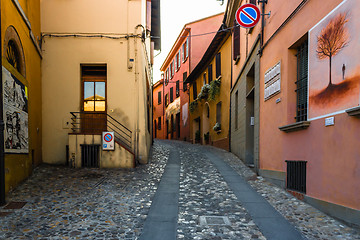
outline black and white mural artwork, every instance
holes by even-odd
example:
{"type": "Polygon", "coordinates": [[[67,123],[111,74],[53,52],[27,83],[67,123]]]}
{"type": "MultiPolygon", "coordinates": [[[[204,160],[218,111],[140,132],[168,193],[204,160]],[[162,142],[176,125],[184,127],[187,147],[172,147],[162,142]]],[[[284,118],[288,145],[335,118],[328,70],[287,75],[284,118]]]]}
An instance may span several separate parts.
{"type": "Polygon", "coordinates": [[[27,87],[21,82],[5,68],[3,66],[3,91],[4,113],[3,113],[5,128],[4,140],[5,144],[5,153],[29,153],[28,121],[28,100],[27,87]]]}

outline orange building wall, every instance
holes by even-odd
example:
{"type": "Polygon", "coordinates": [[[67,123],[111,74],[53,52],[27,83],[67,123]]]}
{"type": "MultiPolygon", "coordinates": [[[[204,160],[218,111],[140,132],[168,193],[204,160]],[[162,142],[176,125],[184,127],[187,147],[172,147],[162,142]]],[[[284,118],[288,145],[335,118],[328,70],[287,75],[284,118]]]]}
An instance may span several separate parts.
{"type": "Polygon", "coordinates": [[[164,109],[163,110],[164,102],[163,85],[162,83],[161,81],[156,83],[153,88],[153,138],[161,139],[165,139],[165,127],[163,123],[163,119],[164,109]],[[157,127],[159,123],[158,118],[161,117],[161,128],[162,129],[158,130],[158,127],[157,127]],[[158,100],[158,92],[161,92],[161,102],[159,105],[158,100]],[[155,126],[155,120],[157,124],[155,126]],[[156,137],[155,134],[155,130],[156,132],[156,137]]]}
{"type": "MultiPolygon", "coordinates": [[[[356,209],[360,209],[359,183],[360,179],[360,150],[359,145],[360,137],[357,133],[360,125],[360,118],[349,117],[346,113],[335,115],[335,125],[326,127],[324,118],[311,121],[309,129],[288,133],[284,133],[277,128],[295,122],[296,110],[296,95],[295,91],[296,85],[296,51],[290,48],[300,39],[315,25],[338,5],[343,1],[336,0],[324,2],[320,0],[313,0],[307,2],[301,9],[267,45],[261,58],[260,71],[260,168],[264,170],[272,170],[286,173],[286,165],[285,160],[307,160],[307,195],[314,198],[356,209]],[[281,93],[264,102],[264,73],[281,60],[281,93]],[[282,99],[280,103],[275,102],[278,98],[282,99]]],[[[266,6],[266,12],[271,11],[271,17],[266,20],[265,35],[265,43],[275,31],[297,6],[302,1],[270,1],[266,6]]]]}

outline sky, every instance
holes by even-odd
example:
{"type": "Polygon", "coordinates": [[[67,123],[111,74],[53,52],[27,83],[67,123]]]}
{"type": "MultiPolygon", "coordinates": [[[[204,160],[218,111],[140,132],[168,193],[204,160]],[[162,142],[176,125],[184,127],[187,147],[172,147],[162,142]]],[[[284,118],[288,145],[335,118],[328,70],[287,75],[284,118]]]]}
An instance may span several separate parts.
{"type": "Polygon", "coordinates": [[[223,12],[225,11],[226,7],[227,0],[224,0],[224,4],[222,6],[220,5],[221,1],[213,0],[184,0],[180,1],[176,0],[160,0],[161,4],[161,52],[158,56],[158,51],[155,52],[155,56],[153,68],[153,82],[155,83],[161,79],[161,75],[160,68],[166,57],[171,49],[184,25],[187,23],[200,19],[223,12]]]}

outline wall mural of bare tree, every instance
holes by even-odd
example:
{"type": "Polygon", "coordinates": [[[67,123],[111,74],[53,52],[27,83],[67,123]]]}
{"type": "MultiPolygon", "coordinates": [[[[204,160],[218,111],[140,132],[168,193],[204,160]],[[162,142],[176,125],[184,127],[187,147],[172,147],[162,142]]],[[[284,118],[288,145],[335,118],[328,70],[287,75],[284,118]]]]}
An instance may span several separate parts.
{"type": "Polygon", "coordinates": [[[352,0],[345,0],[331,13],[323,19],[309,31],[309,113],[308,115],[310,120],[316,118],[342,112],[347,109],[359,105],[360,95],[360,57],[358,56],[360,51],[360,34],[358,30],[360,27],[360,21],[356,18],[360,13],[360,2],[352,0]]]}

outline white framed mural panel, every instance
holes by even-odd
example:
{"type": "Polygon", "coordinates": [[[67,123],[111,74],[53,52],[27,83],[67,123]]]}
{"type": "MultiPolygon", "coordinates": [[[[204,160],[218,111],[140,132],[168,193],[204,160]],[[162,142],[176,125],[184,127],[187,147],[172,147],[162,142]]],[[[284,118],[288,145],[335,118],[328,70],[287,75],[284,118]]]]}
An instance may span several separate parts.
{"type": "Polygon", "coordinates": [[[340,4],[309,31],[309,70],[308,101],[309,99],[308,119],[313,120],[336,114],[343,113],[347,109],[359,106],[360,96],[360,18],[360,1],[354,0],[345,0],[340,4]]]}
{"type": "Polygon", "coordinates": [[[5,153],[28,153],[29,151],[28,121],[28,98],[27,87],[6,69],[7,68],[2,67],[3,83],[3,117],[5,126],[4,131],[5,131],[4,138],[4,147],[5,153]]]}

